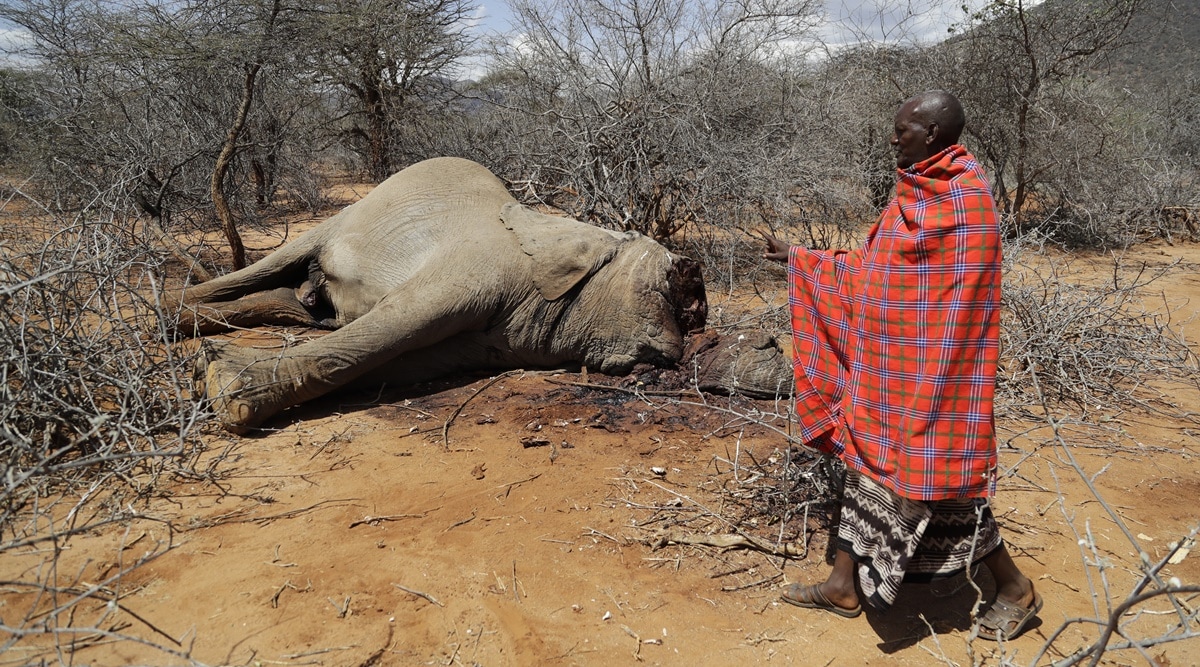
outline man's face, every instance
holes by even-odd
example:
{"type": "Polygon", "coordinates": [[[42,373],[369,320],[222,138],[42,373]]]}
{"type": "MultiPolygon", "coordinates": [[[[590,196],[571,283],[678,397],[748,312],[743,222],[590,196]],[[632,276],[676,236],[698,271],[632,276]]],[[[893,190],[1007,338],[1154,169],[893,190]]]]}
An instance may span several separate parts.
{"type": "Polygon", "coordinates": [[[916,112],[916,105],[912,103],[906,103],[898,111],[895,117],[894,133],[890,142],[896,154],[898,168],[905,169],[931,156],[929,150],[932,138],[929,125],[919,118],[916,112]]]}

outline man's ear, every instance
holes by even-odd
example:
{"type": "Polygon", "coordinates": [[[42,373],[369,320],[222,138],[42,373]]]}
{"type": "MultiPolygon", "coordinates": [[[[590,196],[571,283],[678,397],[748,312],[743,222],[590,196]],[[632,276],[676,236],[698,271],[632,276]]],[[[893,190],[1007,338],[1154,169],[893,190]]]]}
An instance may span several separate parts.
{"type": "Polygon", "coordinates": [[[925,141],[926,145],[936,145],[940,134],[940,127],[937,122],[930,122],[926,127],[927,136],[925,141]]]}

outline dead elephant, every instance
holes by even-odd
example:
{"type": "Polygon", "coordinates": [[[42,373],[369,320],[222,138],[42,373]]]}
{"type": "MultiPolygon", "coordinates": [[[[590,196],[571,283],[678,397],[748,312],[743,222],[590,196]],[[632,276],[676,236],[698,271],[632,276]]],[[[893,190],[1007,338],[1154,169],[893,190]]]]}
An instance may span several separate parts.
{"type": "MultiPolygon", "coordinates": [[[[199,370],[203,388],[226,428],[241,433],[275,414],[355,381],[409,384],[461,371],[582,366],[608,374],[626,374],[638,364],[675,365],[684,353],[686,335],[704,328],[708,308],[699,265],[634,232],[615,233],[568,218],[543,214],[516,202],[500,180],[482,166],[460,158],[440,158],[418,163],[394,175],[362,199],[252,266],[185,290],[178,330],[194,334],[267,323],[333,327],[333,332],[274,355],[228,344],[207,346],[199,370]]],[[[744,346],[738,379],[709,374],[719,386],[789,393],[792,367],[773,340],[770,345],[744,346]]]]}

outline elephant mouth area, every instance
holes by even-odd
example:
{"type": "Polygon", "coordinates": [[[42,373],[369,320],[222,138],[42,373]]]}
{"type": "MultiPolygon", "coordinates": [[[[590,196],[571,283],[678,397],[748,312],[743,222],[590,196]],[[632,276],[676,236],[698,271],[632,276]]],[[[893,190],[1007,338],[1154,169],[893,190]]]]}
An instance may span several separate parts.
{"type": "Polygon", "coordinates": [[[685,257],[673,262],[668,272],[668,287],[666,296],[673,309],[674,318],[681,334],[685,336],[703,330],[707,319],[707,301],[700,263],[685,257]]]}

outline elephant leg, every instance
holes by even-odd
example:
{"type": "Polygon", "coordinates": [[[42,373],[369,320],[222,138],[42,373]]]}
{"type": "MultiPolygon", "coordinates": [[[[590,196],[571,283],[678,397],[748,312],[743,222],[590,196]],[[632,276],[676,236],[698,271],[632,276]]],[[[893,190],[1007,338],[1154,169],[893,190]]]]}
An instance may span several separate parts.
{"type": "Polygon", "coordinates": [[[483,327],[489,314],[483,311],[463,312],[461,294],[423,295],[403,291],[387,298],[364,316],[325,336],[289,349],[281,354],[254,360],[223,358],[218,350],[204,370],[206,393],[218,417],[230,431],[244,433],[284,409],[314,399],[349,383],[405,353],[426,348],[460,332],[483,327]]]}
{"type": "Polygon", "coordinates": [[[257,361],[277,356],[277,353],[234,344],[227,341],[212,339],[201,339],[198,353],[195,358],[193,370],[193,388],[196,396],[207,396],[206,389],[207,370],[210,363],[218,359],[222,360],[235,366],[244,368],[257,361]]]}
{"type": "Polygon", "coordinates": [[[182,302],[186,305],[201,303],[220,303],[232,301],[261,292],[300,285],[309,275],[316,257],[328,238],[338,231],[340,220],[339,214],[250,266],[189,288],[183,293],[182,302]]]}
{"type": "Polygon", "coordinates": [[[509,370],[514,367],[539,368],[561,366],[550,359],[528,358],[522,359],[510,349],[506,342],[482,335],[478,332],[466,332],[443,340],[429,347],[398,356],[387,363],[372,369],[354,382],[354,388],[376,388],[383,385],[392,386],[410,385],[456,374],[509,370]]]}
{"type": "Polygon", "coordinates": [[[180,309],[176,331],[182,335],[206,335],[238,328],[249,328],[262,325],[301,326],[332,328],[332,311],[323,314],[318,303],[310,310],[297,298],[296,289],[282,287],[250,295],[232,301],[201,303],[184,303],[180,309]]]}

